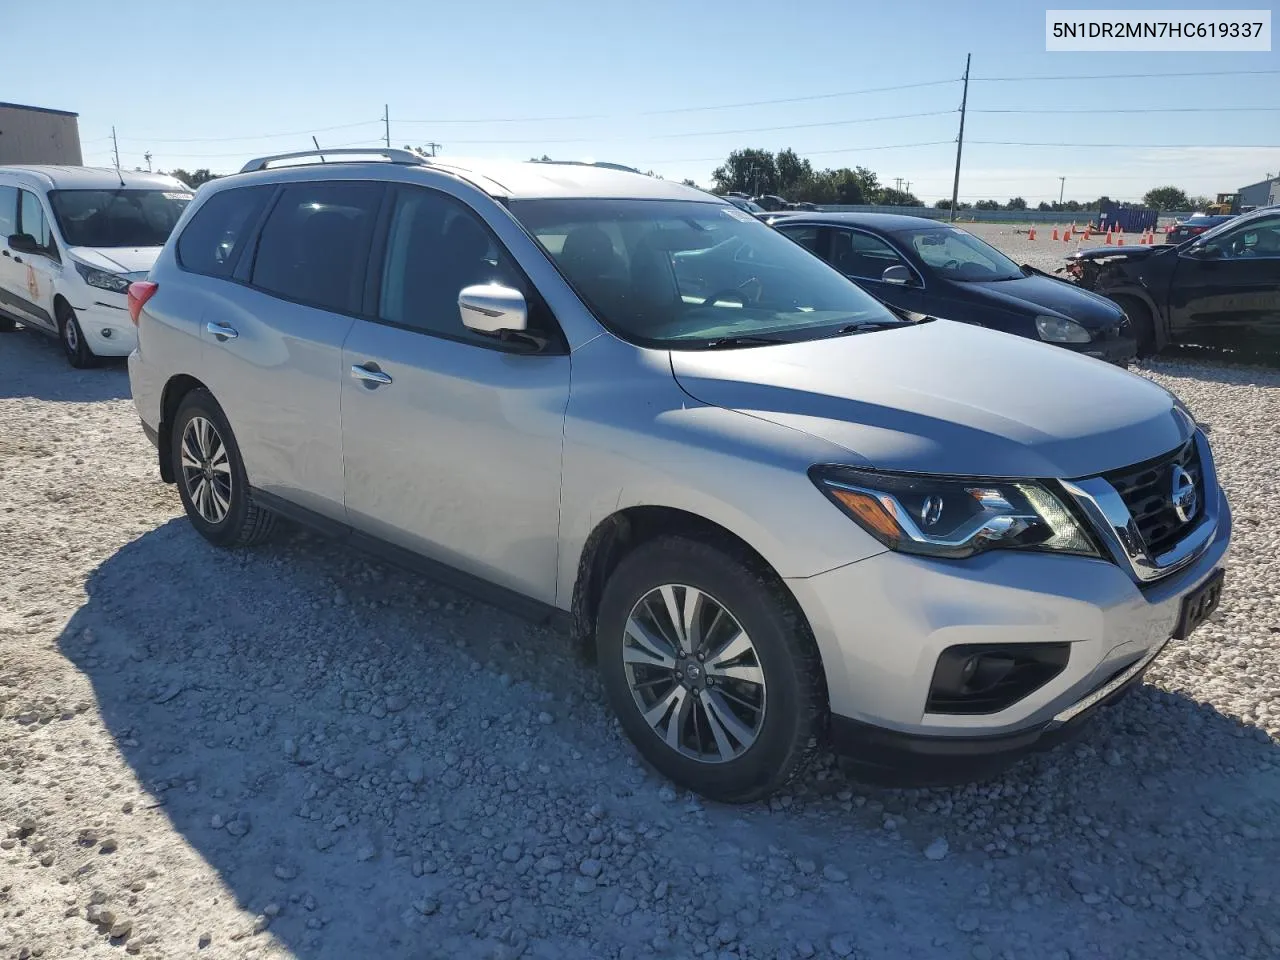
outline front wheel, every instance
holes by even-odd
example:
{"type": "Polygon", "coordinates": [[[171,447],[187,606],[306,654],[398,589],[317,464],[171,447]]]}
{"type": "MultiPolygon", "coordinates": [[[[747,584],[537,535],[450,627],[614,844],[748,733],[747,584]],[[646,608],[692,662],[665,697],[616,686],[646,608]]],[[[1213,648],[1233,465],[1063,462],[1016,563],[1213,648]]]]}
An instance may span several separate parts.
{"type": "Polygon", "coordinates": [[[0,316],[0,333],[5,333],[15,331],[17,324],[13,319],[4,316],[0,316]]]}
{"type": "Polygon", "coordinates": [[[606,585],[597,621],[597,653],[605,689],[625,731],[648,761],[668,778],[709,798],[727,802],[746,802],[767,797],[801,772],[817,746],[826,710],[825,684],[815,642],[794,601],[773,573],[743,552],[670,535],[643,544],[622,560],[606,585]]]}
{"type": "Polygon", "coordinates": [[[1137,344],[1137,352],[1140,357],[1152,356],[1158,352],[1153,315],[1145,303],[1135,297],[1127,296],[1116,296],[1113,301],[1127,313],[1137,344]]]}
{"type": "Polygon", "coordinates": [[[198,389],[190,392],[182,400],[173,421],[170,446],[173,472],[184,508],[194,528],[210,542],[220,547],[246,547],[262,542],[273,532],[277,516],[253,502],[238,445],[224,414],[208,390],[198,389]]]}
{"type": "Polygon", "coordinates": [[[78,369],[85,369],[95,365],[97,358],[89,347],[74,310],[66,306],[59,313],[58,321],[60,337],[64,352],[71,366],[78,369]]]}

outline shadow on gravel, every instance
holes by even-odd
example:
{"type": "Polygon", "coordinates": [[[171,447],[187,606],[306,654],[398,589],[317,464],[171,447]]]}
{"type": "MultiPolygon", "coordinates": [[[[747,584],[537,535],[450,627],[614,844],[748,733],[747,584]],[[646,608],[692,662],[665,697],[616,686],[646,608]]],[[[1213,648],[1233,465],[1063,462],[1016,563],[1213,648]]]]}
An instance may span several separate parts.
{"type": "Polygon", "coordinates": [[[1181,697],[1145,688],[1104,714],[1074,743],[1027,761],[996,782],[948,790],[886,791],[851,783],[829,756],[787,796],[747,808],[705,807],[643,772],[606,717],[592,674],[559,640],[479,603],[298,533],[252,553],[215,552],[179,518],[130,542],[93,571],[87,599],[60,636],[61,650],[92,682],[103,721],[138,778],[188,843],[214,868],[242,907],[271,921],[265,932],[237,931],[245,939],[274,936],[299,958],[712,956],[775,957],[843,955],[842,936],[864,957],[1033,956],[1037,957],[1264,956],[1280,939],[1280,884],[1272,872],[1280,857],[1280,750],[1257,731],[1181,697]]]}
{"type": "Polygon", "coordinates": [[[0,379],[0,399],[27,398],[57,402],[96,402],[129,398],[131,394],[125,358],[101,358],[97,367],[79,371],[69,365],[58,341],[33,331],[18,330],[0,334],[0,350],[17,360],[9,366],[16,372],[11,378],[0,379]]]}

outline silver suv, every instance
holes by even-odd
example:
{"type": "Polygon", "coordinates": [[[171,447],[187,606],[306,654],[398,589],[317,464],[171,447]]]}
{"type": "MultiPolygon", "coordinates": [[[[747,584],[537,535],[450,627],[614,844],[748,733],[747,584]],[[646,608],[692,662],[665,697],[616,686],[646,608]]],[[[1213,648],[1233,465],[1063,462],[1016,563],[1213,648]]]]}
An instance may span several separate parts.
{"type": "Polygon", "coordinates": [[[971,779],[1064,735],[1097,706],[1127,692],[1169,640],[1195,629],[1216,607],[1232,523],[1205,435],[1178,400],[1151,381],[1044,344],[946,320],[907,321],[756,217],[705,193],[639,174],[585,164],[457,162],[392,151],[326,155],[322,164],[297,155],[259,160],[199,191],[148,276],[129,291],[140,342],[128,363],[137,410],[196,531],[220,547],[258,543],[281,517],[303,522],[567,628],[594,647],[608,698],[636,747],[665,775],[714,799],[744,801],[765,796],[796,774],[820,743],[834,743],[869,777],[915,783],[971,779]]]}

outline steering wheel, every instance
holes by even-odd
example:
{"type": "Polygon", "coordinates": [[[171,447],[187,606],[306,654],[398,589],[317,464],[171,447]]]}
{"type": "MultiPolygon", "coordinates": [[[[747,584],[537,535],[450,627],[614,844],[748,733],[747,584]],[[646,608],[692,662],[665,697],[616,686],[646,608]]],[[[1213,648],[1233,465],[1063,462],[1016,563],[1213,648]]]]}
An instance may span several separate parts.
{"type": "Polygon", "coordinates": [[[961,266],[960,262],[955,259],[948,259],[942,266],[943,271],[953,271],[957,272],[960,270],[961,266]]]}

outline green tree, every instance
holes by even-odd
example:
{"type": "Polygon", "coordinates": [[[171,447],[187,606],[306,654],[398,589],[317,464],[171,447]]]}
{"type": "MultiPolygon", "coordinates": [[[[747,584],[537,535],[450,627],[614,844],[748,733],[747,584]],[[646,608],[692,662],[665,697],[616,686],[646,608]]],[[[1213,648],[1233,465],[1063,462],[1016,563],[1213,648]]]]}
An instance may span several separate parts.
{"type": "Polygon", "coordinates": [[[170,175],[182,181],[194,189],[207,182],[217,179],[219,175],[213,174],[208,168],[200,168],[190,172],[180,167],[170,171],[170,175]]]}
{"type": "Polygon", "coordinates": [[[1184,209],[1195,211],[1196,210],[1203,210],[1216,201],[1206,196],[1200,195],[1201,196],[1187,197],[1188,206],[1184,209]]]}
{"type": "Polygon", "coordinates": [[[1186,193],[1179,188],[1172,186],[1162,186],[1150,190],[1143,196],[1143,205],[1164,210],[1184,210],[1188,208],[1189,201],[1186,193]]]}
{"type": "MultiPolygon", "coordinates": [[[[944,210],[950,210],[952,205],[950,198],[945,198],[935,201],[934,208],[944,210]]],[[[972,205],[964,201],[959,201],[956,206],[957,211],[970,209],[972,205]]]]}
{"type": "Polygon", "coordinates": [[[879,193],[876,203],[889,206],[920,207],[924,203],[910,192],[888,187],[884,187],[879,193]]]}
{"type": "Polygon", "coordinates": [[[792,149],[788,148],[778,152],[774,160],[778,179],[777,186],[778,192],[789,199],[795,199],[813,177],[813,171],[809,161],[800,157],[792,149]]]}
{"type": "Polygon", "coordinates": [[[712,178],[719,193],[738,191],[758,195],[778,192],[779,180],[776,160],[772,152],[762,149],[748,148],[731,152],[725,164],[713,171],[712,178]]]}
{"type": "Polygon", "coordinates": [[[1011,210],[1027,210],[1027,203],[1025,199],[1019,196],[1010,199],[1005,206],[1006,209],[1011,210]]]}
{"type": "Polygon", "coordinates": [[[986,200],[982,200],[975,203],[974,208],[981,211],[992,211],[1001,209],[998,201],[991,199],[986,200]]]}

